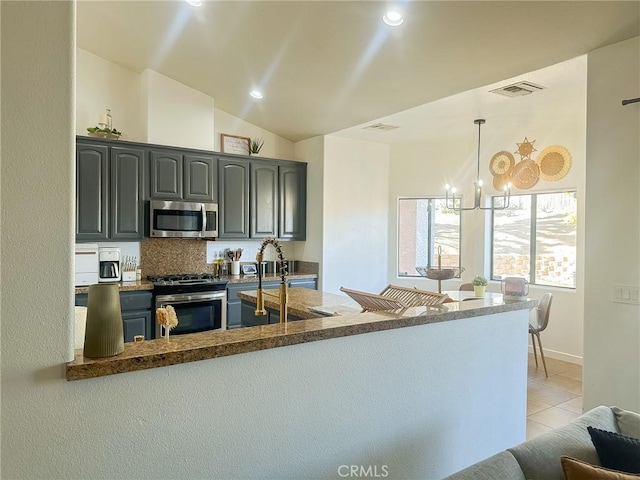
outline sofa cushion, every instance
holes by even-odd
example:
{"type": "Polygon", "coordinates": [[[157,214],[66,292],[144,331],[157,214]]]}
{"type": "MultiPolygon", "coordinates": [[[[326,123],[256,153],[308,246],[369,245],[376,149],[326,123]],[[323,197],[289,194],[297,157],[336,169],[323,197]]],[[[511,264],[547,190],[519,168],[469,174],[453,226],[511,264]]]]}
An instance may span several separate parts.
{"type": "Polygon", "coordinates": [[[582,415],[569,424],[545,433],[526,442],[509,449],[518,462],[524,474],[527,479],[564,480],[564,475],[560,460],[561,455],[569,456],[596,465],[600,464],[598,456],[586,428],[591,426],[605,430],[618,431],[614,415],[611,408],[604,406],[599,406],[582,415]]]}
{"type": "Polygon", "coordinates": [[[518,463],[510,452],[503,451],[471,466],[448,477],[444,480],[495,480],[499,479],[522,480],[526,480],[518,463]]]}
{"type": "Polygon", "coordinates": [[[563,456],[561,462],[565,475],[565,480],[638,480],[640,476],[592,465],[569,457],[563,456]]]}
{"type": "Polygon", "coordinates": [[[615,406],[612,409],[616,419],[618,427],[620,433],[629,437],[638,438],[640,439],[640,414],[633,412],[624,410],[615,406]]]}
{"type": "Polygon", "coordinates": [[[616,433],[598,429],[588,426],[588,430],[600,460],[600,462],[604,467],[629,473],[640,474],[640,439],[637,439],[616,433]]]}

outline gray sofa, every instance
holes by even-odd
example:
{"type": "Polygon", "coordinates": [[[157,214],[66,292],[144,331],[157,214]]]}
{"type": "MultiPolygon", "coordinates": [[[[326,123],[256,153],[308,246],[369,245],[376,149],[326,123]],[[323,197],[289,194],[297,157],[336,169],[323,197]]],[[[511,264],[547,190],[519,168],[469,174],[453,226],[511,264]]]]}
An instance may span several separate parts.
{"type": "Polygon", "coordinates": [[[564,480],[565,476],[559,458],[564,455],[596,465],[600,465],[599,459],[586,427],[591,426],[599,429],[616,432],[631,437],[640,438],[640,415],[614,407],[599,406],[585,413],[567,425],[553,430],[490,457],[450,476],[444,480],[564,480]]]}

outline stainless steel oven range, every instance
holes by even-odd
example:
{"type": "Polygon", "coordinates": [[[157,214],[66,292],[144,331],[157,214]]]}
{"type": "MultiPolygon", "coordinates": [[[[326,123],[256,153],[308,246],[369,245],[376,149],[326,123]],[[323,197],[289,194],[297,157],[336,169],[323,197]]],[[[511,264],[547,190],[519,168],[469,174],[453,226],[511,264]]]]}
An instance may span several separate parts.
{"type": "MultiPolygon", "coordinates": [[[[227,330],[227,299],[226,292],[227,280],[208,274],[180,274],[182,275],[154,276],[147,277],[154,285],[155,309],[171,305],[175,309],[179,324],[171,331],[171,335],[193,333],[218,329],[227,330]]],[[[161,338],[160,325],[156,323],[155,338],[161,338]]]]}

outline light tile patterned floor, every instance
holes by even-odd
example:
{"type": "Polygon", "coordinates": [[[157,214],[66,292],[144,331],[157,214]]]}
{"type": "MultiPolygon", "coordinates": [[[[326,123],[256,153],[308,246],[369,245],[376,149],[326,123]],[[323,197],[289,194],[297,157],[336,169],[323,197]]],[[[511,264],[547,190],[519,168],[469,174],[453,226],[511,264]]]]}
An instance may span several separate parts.
{"type": "Polygon", "coordinates": [[[528,375],[527,430],[527,441],[545,432],[568,423],[582,413],[582,366],[546,357],[547,366],[549,377],[545,377],[544,369],[538,353],[539,366],[536,368],[534,357],[529,354],[528,375]]]}

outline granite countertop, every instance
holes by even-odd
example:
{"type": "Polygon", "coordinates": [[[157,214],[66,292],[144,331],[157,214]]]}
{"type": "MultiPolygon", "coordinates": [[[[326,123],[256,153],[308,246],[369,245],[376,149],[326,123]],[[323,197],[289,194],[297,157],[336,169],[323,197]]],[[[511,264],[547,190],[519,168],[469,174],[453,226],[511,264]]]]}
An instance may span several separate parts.
{"type": "MultiPolygon", "coordinates": [[[[120,291],[153,290],[154,287],[152,283],[147,280],[139,280],[141,281],[129,282],[117,282],[120,291]]],[[[258,279],[257,276],[231,275],[227,277],[229,284],[250,283],[257,283],[258,279]]],[[[286,276],[288,280],[305,279],[314,279],[318,277],[318,274],[297,273],[293,273],[286,276]]],[[[281,279],[279,274],[270,273],[263,276],[263,281],[267,282],[272,281],[278,281],[281,279]]],[[[75,294],[88,293],[89,287],[88,285],[86,286],[75,287],[75,294]]]]}
{"type": "MultiPolygon", "coordinates": [[[[96,359],[84,358],[82,350],[76,350],[74,360],[66,364],[66,377],[69,381],[85,379],[239,354],[273,348],[392,329],[447,321],[533,308],[537,305],[537,300],[524,300],[519,302],[503,303],[493,299],[483,299],[475,301],[447,303],[439,307],[415,307],[397,312],[372,312],[319,318],[223,331],[219,330],[179,336],[133,343],[126,343],[124,352],[118,356],[96,359]]],[[[333,295],[306,289],[290,288],[291,304],[301,303],[305,296],[315,304],[318,299],[332,303],[335,299],[333,295]],[[309,297],[309,292],[315,292],[315,297],[309,297]]],[[[245,292],[247,298],[251,297],[250,293],[245,292]]]]}
{"type": "MultiPolygon", "coordinates": [[[[117,282],[118,287],[120,291],[125,291],[148,290],[153,290],[154,287],[152,283],[146,280],[138,280],[140,281],[124,282],[117,282]]],[[[75,294],[88,293],[89,289],[89,285],[85,286],[75,287],[75,294]]]]}
{"type": "MultiPolygon", "coordinates": [[[[342,315],[347,314],[359,314],[363,309],[353,300],[349,297],[316,290],[301,288],[289,288],[287,309],[288,313],[297,317],[304,319],[316,318],[326,316],[332,316],[337,313],[342,315]]],[[[277,290],[263,290],[263,298],[265,306],[279,311],[279,294],[277,290]]],[[[244,291],[238,292],[238,297],[243,300],[256,304],[257,293],[254,289],[253,291],[244,291]]]]}
{"type": "MultiPolygon", "coordinates": [[[[257,283],[258,279],[257,275],[253,276],[235,275],[229,275],[228,280],[229,284],[250,283],[257,283]]],[[[314,279],[318,277],[318,274],[304,273],[290,273],[286,276],[287,280],[306,279],[314,279]]],[[[262,282],[277,281],[281,280],[280,274],[274,273],[268,273],[262,276],[262,282]]]]}

